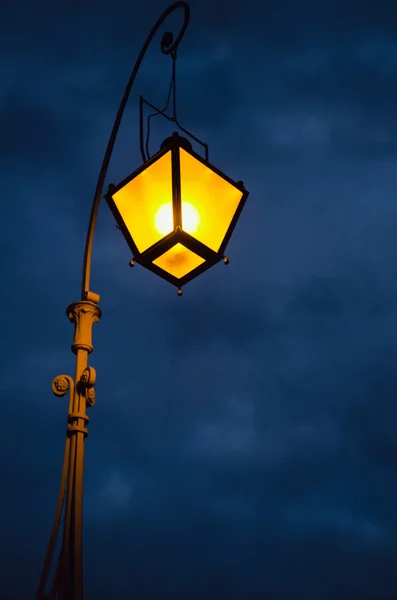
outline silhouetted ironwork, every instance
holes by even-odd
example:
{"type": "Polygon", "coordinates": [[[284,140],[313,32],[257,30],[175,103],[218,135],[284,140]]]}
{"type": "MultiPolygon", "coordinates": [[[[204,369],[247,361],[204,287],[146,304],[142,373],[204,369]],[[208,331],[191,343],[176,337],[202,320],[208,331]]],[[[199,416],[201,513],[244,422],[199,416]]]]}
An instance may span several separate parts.
{"type": "MultiPolygon", "coordinates": [[[[155,35],[167,17],[171,13],[180,8],[184,10],[184,20],[180,32],[174,41],[173,33],[167,32],[163,35],[161,42],[161,50],[163,54],[168,55],[177,50],[188,25],[190,17],[190,8],[186,1],[182,0],[174,3],[164,11],[150,32],[143,46],[135,64],[129,79],[116,116],[99,174],[93,201],[87,234],[83,266],[82,285],[82,299],[86,298],[89,291],[90,283],[90,279],[91,259],[94,233],[98,212],[99,204],[102,194],[106,176],[111,157],[122,118],[131,90],[140,66],[150,44],[155,35]]],[[[145,162],[145,155],[142,157],[145,162]]]]}

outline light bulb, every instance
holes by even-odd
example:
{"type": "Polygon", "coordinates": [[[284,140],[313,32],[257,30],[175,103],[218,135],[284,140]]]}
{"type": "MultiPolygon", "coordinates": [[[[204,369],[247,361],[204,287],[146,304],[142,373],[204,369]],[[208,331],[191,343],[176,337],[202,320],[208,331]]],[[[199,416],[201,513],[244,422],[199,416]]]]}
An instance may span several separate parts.
{"type": "Polygon", "coordinates": [[[188,233],[192,235],[196,232],[200,223],[200,215],[198,211],[194,205],[189,202],[182,202],[182,229],[188,233]]]}
{"type": "Polygon", "coordinates": [[[154,220],[155,227],[159,234],[165,236],[173,230],[173,222],[172,203],[170,202],[161,205],[156,212],[154,220]]]}
{"type": "MultiPolygon", "coordinates": [[[[173,218],[172,203],[170,202],[161,205],[156,212],[154,219],[154,224],[156,229],[161,235],[165,236],[173,230],[173,218]]],[[[182,229],[188,233],[193,234],[197,231],[200,221],[200,216],[198,211],[192,203],[182,201],[182,229]]]]}

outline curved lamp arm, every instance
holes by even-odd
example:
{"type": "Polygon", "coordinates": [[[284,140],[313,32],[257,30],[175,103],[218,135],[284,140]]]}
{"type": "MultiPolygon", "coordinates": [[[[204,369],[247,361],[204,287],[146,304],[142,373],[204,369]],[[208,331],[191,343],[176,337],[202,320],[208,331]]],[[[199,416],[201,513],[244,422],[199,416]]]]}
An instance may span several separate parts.
{"type": "MultiPolygon", "coordinates": [[[[161,49],[164,54],[168,55],[175,51],[183,37],[189,22],[190,14],[190,8],[186,1],[181,0],[176,2],[171,5],[163,12],[150,32],[140,52],[129,79],[116,116],[99,174],[93,201],[88,229],[87,232],[84,257],[82,279],[82,300],[90,299],[90,277],[93,240],[99,205],[108,168],[123,114],[131,89],[147,49],[158,30],[168,15],[178,8],[184,9],[184,21],[178,36],[174,41],[173,33],[165,33],[161,41],[161,49]]],[[[144,155],[143,159],[145,163],[144,155]]]]}

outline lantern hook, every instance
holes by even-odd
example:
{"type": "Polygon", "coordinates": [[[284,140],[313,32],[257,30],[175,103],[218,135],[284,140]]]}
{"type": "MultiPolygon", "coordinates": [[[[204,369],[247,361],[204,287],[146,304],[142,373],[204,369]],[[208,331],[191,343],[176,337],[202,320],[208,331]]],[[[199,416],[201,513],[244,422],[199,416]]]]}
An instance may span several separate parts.
{"type": "MultiPolygon", "coordinates": [[[[206,162],[209,162],[208,144],[202,141],[181,125],[177,119],[176,110],[176,63],[177,53],[176,49],[172,51],[171,56],[173,61],[172,66],[172,71],[171,80],[168,93],[166,105],[162,110],[158,108],[149,102],[141,95],[140,96],[139,114],[140,120],[140,149],[142,158],[144,163],[150,159],[149,147],[150,125],[152,118],[159,115],[176,124],[178,128],[204,148],[206,162]],[[146,127],[147,129],[145,143],[144,140],[144,104],[155,111],[148,115],[146,127]],[[172,115],[170,116],[166,114],[172,96],[172,115]]],[[[168,35],[166,33],[163,38],[168,35]]]]}

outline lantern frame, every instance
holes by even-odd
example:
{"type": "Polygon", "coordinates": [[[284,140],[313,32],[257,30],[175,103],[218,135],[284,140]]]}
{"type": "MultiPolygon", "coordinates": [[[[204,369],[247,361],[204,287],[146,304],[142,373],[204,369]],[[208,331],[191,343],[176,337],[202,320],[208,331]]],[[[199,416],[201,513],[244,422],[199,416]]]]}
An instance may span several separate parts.
{"type": "Polygon", "coordinates": [[[107,192],[104,197],[133,255],[133,261],[141,265],[172,284],[180,288],[193,279],[225,258],[224,252],[239,218],[249,194],[242,181],[236,182],[226,175],[211,163],[193,151],[191,143],[184,137],[175,132],[171,136],[165,139],[157,153],[124,179],[117,185],[110,184],[107,192]],[[180,164],[180,147],[192,157],[238,190],[242,195],[235,212],[227,228],[225,235],[217,252],[216,252],[182,229],[181,171],[180,164]],[[113,195],[123,188],[139,175],[169,152],[171,152],[172,211],[173,215],[173,230],[144,251],[140,252],[113,199],[113,195]],[[205,261],[182,277],[178,278],[157,266],[152,262],[179,243],[205,261]]]}

